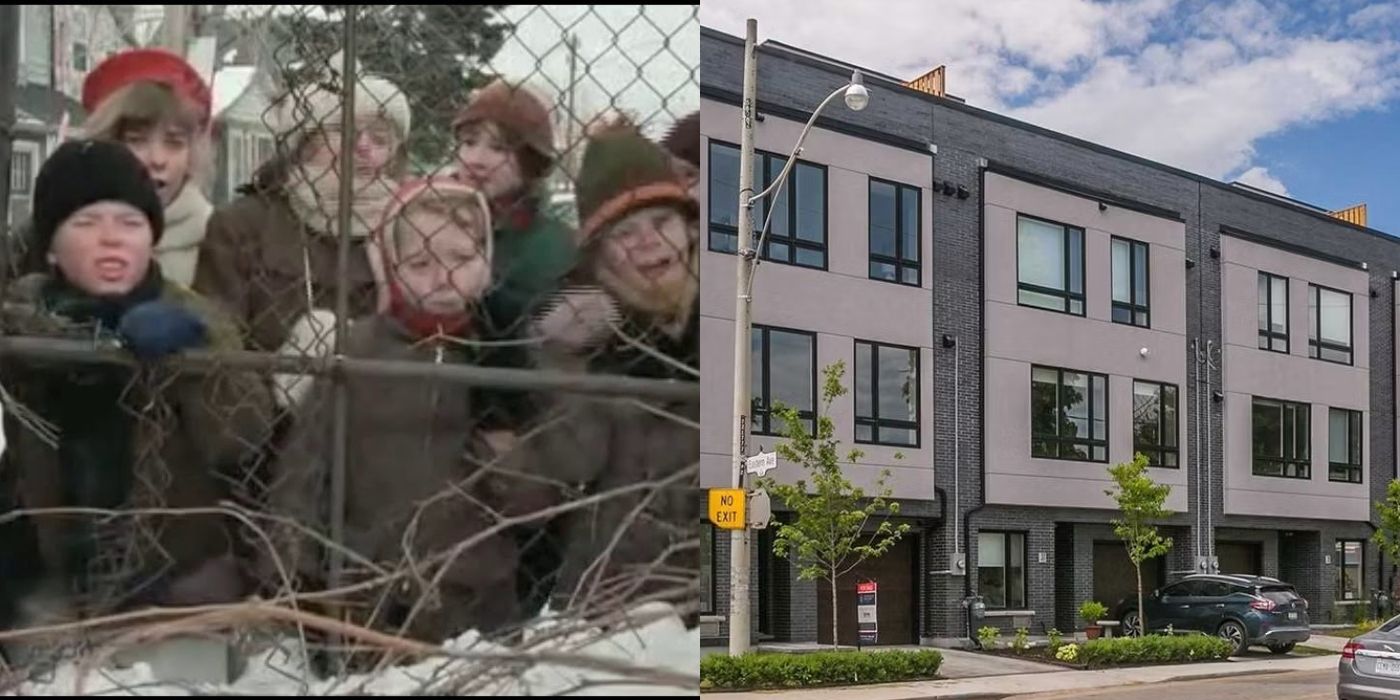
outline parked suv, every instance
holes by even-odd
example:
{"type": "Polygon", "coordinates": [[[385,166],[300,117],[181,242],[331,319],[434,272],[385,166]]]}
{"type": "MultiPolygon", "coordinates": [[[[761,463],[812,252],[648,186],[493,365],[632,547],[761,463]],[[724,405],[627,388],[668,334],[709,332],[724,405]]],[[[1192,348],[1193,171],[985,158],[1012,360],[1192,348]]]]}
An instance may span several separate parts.
{"type": "MultiPolygon", "coordinates": [[[[1285,654],[1310,636],[1307,601],[1297,594],[1293,586],[1274,578],[1248,575],[1191,575],[1144,596],[1148,624],[1153,631],[1161,631],[1169,626],[1175,631],[1196,631],[1217,635],[1235,645],[1235,654],[1242,653],[1249,645],[1264,645],[1274,654],[1285,654]]],[[[1114,612],[1125,634],[1136,635],[1142,631],[1137,599],[1133,597],[1119,603],[1114,612]]]]}

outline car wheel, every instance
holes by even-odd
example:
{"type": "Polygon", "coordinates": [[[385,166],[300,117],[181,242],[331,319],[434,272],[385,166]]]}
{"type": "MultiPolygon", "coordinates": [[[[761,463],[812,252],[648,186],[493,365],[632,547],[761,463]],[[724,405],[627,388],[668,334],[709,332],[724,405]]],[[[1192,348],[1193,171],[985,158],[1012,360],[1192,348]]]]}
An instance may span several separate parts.
{"type": "Polygon", "coordinates": [[[1289,653],[1295,648],[1296,644],[1294,643],[1287,643],[1285,644],[1281,644],[1269,645],[1268,647],[1271,653],[1275,655],[1281,655],[1289,653]]]}
{"type": "Polygon", "coordinates": [[[1227,620],[1217,629],[1217,635],[1221,638],[1231,643],[1233,647],[1232,656],[1237,656],[1243,653],[1248,647],[1246,636],[1246,631],[1243,625],[1237,621],[1227,620]]]}
{"type": "Polygon", "coordinates": [[[1124,636],[1133,637],[1141,636],[1141,620],[1137,610],[1133,610],[1126,613],[1120,621],[1120,627],[1124,636]]]}

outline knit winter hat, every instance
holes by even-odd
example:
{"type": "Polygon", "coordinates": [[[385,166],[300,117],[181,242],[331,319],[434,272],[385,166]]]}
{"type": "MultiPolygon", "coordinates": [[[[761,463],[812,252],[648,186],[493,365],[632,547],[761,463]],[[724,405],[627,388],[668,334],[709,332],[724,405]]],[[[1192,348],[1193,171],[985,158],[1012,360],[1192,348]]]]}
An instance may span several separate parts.
{"type": "Polygon", "coordinates": [[[552,124],[548,108],[534,92],[522,84],[514,85],[498,78],[487,85],[473,92],[466,105],[452,121],[453,134],[460,132],[463,126],[485,122],[494,122],[510,135],[518,139],[547,161],[552,162],[555,157],[552,124]]]}
{"type": "MultiPolygon", "coordinates": [[[[331,69],[328,81],[303,88],[283,96],[277,106],[276,118],[277,130],[295,144],[313,129],[330,126],[338,129],[342,122],[342,99],[340,69],[343,60],[339,52],[327,62],[331,69]]],[[[355,81],[355,118],[357,122],[382,117],[388,120],[398,128],[402,139],[407,139],[412,125],[412,115],[407,96],[396,84],[381,76],[357,71],[355,81]]]]}
{"type": "Polygon", "coordinates": [[[663,145],[673,155],[699,168],[700,164],[700,113],[696,111],[684,117],[676,122],[663,140],[663,145]]]}
{"type": "Polygon", "coordinates": [[[35,182],[32,239],[40,251],[48,251],[58,228],[74,213],[88,205],[105,201],[125,202],[143,212],[150,222],[154,245],[161,237],[164,225],[163,208],[157,191],[144,166],[126,146],[111,141],[81,140],[64,143],[42,165],[35,182]]]}
{"type": "Polygon", "coordinates": [[[160,49],[137,49],[114,54],[92,70],[84,81],[82,91],[82,105],[90,115],[112,94],[133,83],[140,81],[149,81],[167,86],[178,96],[195,107],[200,115],[201,125],[207,125],[210,119],[212,99],[211,90],[195,69],[177,54],[160,49]]]}
{"type": "Polygon", "coordinates": [[[578,239],[581,246],[586,244],[606,226],[637,209],[658,204],[675,204],[691,215],[698,216],[698,203],[679,179],[671,165],[670,156],[657,145],[632,128],[618,128],[596,135],[587,145],[576,189],[580,224],[578,239]]]}

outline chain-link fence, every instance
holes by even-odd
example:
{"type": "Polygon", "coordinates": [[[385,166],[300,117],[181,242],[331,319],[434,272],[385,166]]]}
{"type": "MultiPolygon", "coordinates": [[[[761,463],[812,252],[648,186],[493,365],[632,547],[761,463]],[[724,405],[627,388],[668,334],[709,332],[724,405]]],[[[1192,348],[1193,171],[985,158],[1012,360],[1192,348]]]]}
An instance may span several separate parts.
{"type": "MultiPolygon", "coordinates": [[[[167,638],[213,633],[256,666],[290,649],[323,679],[446,656],[411,692],[498,693],[529,672],[525,653],[575,653],[591,634],[643,626],[647,611],[679,617],[693,631],[699,610],[698,473],[698,23],[695,6],[168,6],[161,22],[112,21],[124,41],[175,46],[211,86],[209,128],[192,136],[184,173],[141,153],[141,134],[162,138],[168,119],[65,119],[50,143],[77,136],[124,141],[142,158],[158,189],[173,188],[154,258],[169,281],[188,267],[188,287],[141,278],[119,298],[90,293],[61,251],[34,225],[10,226],[0,371],[8,444],[0,472],[0,624],[12,683],[33,679],[64,659],[98,660],[167,638]],[[153,325],[138,312],[157,297],[199,319],[203,339],[169,360],[133,360],[153,325]],[[206,221],[190,226],[183,208],[195,188],[213,205],[206,221]]],[[[694,688],[686,673],[574,659],[561,663],[694,688]]]]}

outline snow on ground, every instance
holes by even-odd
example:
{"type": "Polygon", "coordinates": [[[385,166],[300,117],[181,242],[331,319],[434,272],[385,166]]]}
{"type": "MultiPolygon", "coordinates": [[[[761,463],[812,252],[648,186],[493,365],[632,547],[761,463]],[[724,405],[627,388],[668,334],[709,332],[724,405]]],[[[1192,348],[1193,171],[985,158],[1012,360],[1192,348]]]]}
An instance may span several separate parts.
{"type": "MultiPolygon", "coordinates": [[[[686,630],[680,618],[667,605],[654,603],[635,608],[632,615],[656,621],[602,636],[597,629],[541,642],[539,650],[629,663],[644,668],[683,674],[695,679],[685,687],[666,687],[623,680],[617,674],[552,663],[534,664],[523,672],[506,670],[501,662],[471,662],[439,658],[389,669],[377,675],[360,674],[341,679],[311,679],[310,685],[303,685],[303,671],[293,644],[264,651],[247,660],[245,673],[229,685],[163,683],[154,678],[150,667],[143,662],[124,669],[107,669],[89,674],[84,691],[87,695],[132,696],[214,694],[250,696],[271,695],[412,695],[424,692],[424,684],[441,677],[445,667],[468,668],[493,672],[466,689],[473,695],[697,695],[699,679],[699,629],[686,630]]],[[[76,692],[77,666],[69,661],[42,682],[27,682],[18,692],[22,695],[70,695],[76,692]]],[[[449,649],[482,653],[512,653],[509,649],[482,640],[473,630],[447,643],[449,649]]],[[[526,632],[527,640],[552,630],[557,624],[547,613],[526,632]]]]}

